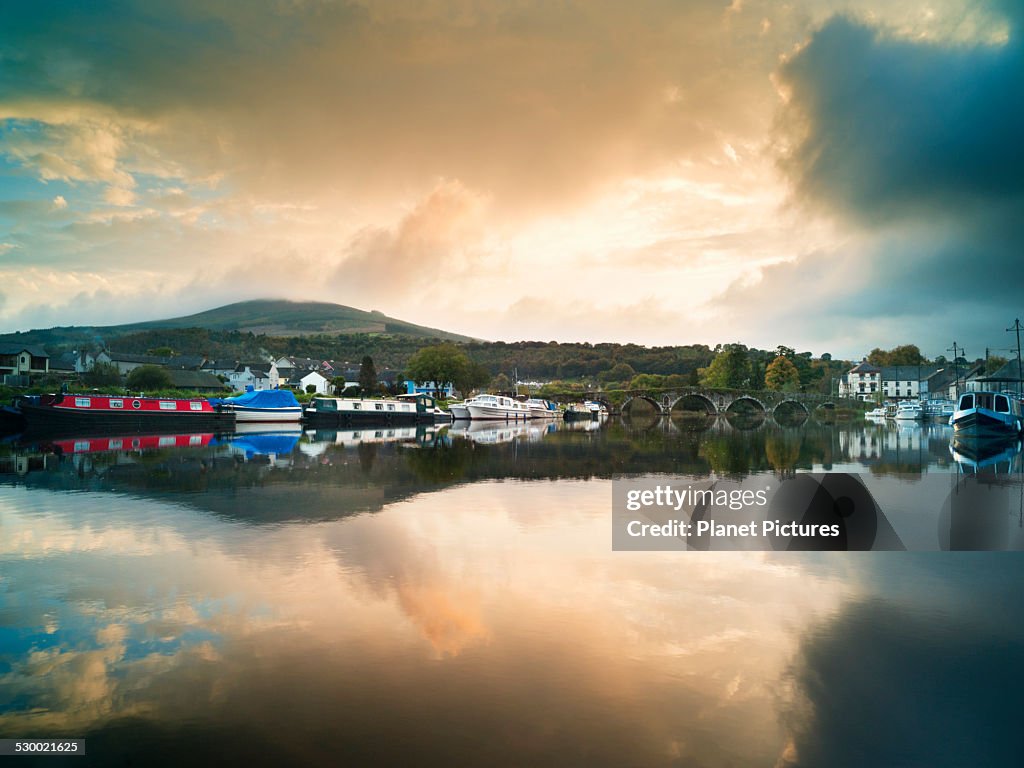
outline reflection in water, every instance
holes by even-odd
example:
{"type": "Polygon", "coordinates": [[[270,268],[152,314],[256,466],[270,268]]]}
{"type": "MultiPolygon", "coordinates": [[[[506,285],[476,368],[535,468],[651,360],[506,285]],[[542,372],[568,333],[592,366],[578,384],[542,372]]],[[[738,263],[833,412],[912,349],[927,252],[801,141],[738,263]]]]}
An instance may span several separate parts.
{"type": "Polygon", "coordinates": [[[1023,660],[1017,556],[811,553],[610,552],[611,474],[786,475],[805,470],[869,471],[910,494],[918,510],[938,511],[949,493],[948,517],[921,526],[932,542],[944,525],[952,544],[1011,542],[1023,528],[1004,514],[965,526],[958,482],[989,477],[979,470],[966,477],[945,427],[824,424],[812,417],[796,428],[767,419],[751,429],[721,419],[635,418],[579,426],[432,428],[219,437],[202,443],[77,450],[38,445],[2,449],[0,470],[0,736],[84,735],[94,765],[336,765],[340,764],[697,766],[1014,765],[1009,717],[1023,660]],[[919,479],[932,472],[949,479],[936,499],[919,479]]]}

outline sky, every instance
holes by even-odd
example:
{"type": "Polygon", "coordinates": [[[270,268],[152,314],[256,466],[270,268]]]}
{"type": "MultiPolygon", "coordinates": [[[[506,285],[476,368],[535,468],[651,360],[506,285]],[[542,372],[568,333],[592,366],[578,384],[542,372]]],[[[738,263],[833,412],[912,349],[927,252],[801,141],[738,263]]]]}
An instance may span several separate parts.
{"type": "Polygon", "coordinates": [[[450,0],[352,2],[321,0],[42,2],[0,8],[0,332],[73,324],[109,324],[177,316],[255,297],[331,301],[485,339],[780,345],[857,359],[874,348],[916,342],[931,357],[958,342],[970,355],[1009,354],[1012,320],[1021,314],[1024,231],[1022,6],[1012,0],[939,0],[899,3],[882,0],[639,0],[635,2],[450,0]]]}

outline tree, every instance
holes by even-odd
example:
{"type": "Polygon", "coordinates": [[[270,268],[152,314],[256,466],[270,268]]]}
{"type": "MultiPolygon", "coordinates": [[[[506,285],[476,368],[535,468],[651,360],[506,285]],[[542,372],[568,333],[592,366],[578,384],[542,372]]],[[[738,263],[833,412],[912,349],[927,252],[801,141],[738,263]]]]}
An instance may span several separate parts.
{"type": "Polygon", "coordinates": [[[1008,361],[1008,359],[1004,357],[996,355],[989,355],[986,361],[985,373],[989,375],[993,374],[1003,367],[1008,361]]]}
{"type": "Polygon", "coordinates": [[[455,387],[464,394],[487,385],[491,378],[490,370],[481,363],[470,361],[463,374],[455,380],[455,387]]]}
{"type": "Polygon", "coordinates": [[[97,362],[92,369],[88,371],[83,375],[83,379],[86,384],[93,387],[112,386],[120,386],[122,381],[120,372],[116,365],[111,363],[97,362]]]}
{"type": "Polygon", "coordinates": [[[440,396],[441,391],[464,376],[469,366],[469,361],[465,353],[452,344],[447,343],[421,348],[409,360],[407,366],[407,377],[420,384],[433,382],[436,394],[440,396]]]}
{"type": "Polygon", "coordinates": [[[166,369],[155,365],[144,365],[132,370],[127,377],[127,385],[129,389],[138,391],[170,389],[172,385],[169,373],[166,369]]]}
{"type": "Polygon", "coordinates": [[[721,347],[707,368],[701,369],[700,376],[700,385],[708,387],[737,389],[749,385],[750,373],[750,367],[747,347],[741,344],[728,344],[721,347]]]}
{"type": "Polygon", "coordinates": [[[512,390],[512,384],[510,380],[503,372],[490,381],[490,389],[496,392],[507,392],[512,390]]]}
{"type": "Polygon", "coordinates": [[[876,366],[909,366],[922,364],[927,362],[926,358],[922,356],[918,347],[912,344],[908,344],[895,347],[891,350],[873,349],[867,358],[867,362],[876,366]]]}
{"type": "Polygon", "coordinates": [[[368,355],[362,358],[359,374],[359,386],[364,394],[373,394],[378,390],[377,374],[372,357],[368,355]]]}
{"type": "Polygon", "coordinates": [[[629,382],[636,374],[634,368],[628,364],[620,362],[610,369],[603,371],[598,375],[598,379],[603,383],[610,382],[629,382]]]}
{"type": "Polygon", "coordinates": [[[796,391],[800,385],[800,379],[799,372],[794,364],[785,356],[779,355],[768,365],[765,375],[765,385],[767,389],[774,391],[785,391],[789,392],[796,391]]]}

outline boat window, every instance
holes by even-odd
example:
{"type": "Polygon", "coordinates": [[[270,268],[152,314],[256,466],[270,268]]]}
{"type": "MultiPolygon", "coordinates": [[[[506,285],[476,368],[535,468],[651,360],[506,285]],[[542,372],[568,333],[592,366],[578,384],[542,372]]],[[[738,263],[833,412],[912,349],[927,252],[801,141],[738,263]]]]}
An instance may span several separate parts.
{"type": "Polygon", "coordinates": [[[989,393],[977,393],[975,396],[976,407],[992,410],[993,408],[992,395],[989,393]]]}
{"type": "Polygon", "coordinates": [[[361,410],[361,403],[353,403],[352,406],[354,410],[361,410]]]}
{"type": "Polygon", "coordinates": [[[387,410],[392,411],[396,410],[394,404],[388,404],[387,409],[387,410]]]}
{"type": "Polygon", "coordinates": [[[375,410],[379,411],[384,410],[384,405],[380,403],[376,403],[378,404],[375,404],[375,410]]]}
{"type": "Polygon", "coordinates": [[[75,406],[87,408],[91,406],[91,402],[90,398],[76,397],[75,400],[75,406]]]}
{"type": "Polygon", "coordinates": [[[203,407],[202,402],[196,401],[191,401],[190,404],[190,410],[195,411],[201,411],[203,407]]]}
{"type": "Polygon", "coordinates": [[[123,400],[119,399],[110,399],[109,404],[110,408],[115,409],[123,409],[124,405],[123,400]]]}
{"type": "Polygon", "coordinates": [[[177,410],[177,403],[172,401],[160,401],[159,406],[160,410],[177,410]]]}
{"type": "Polygon", "coordinates": [[[995,400],[995,411],[1001,413],[1009,413],[1009,403],[1008,398],[1004,395],[996,395],[995,400]]]}
{"type": "Polygon", "coordinates": [[[959,407],[959,410],[966,410],[970,409],[974,407],[974,398],[973,394],[966,394],[961,396],[959,407]]]}
{"type": "Polygon", "coordinates": [[[117,450],[123,447],[123,439],[111,439],[108,443],[108,448],[112,450],[117,450]]]}
{"type": "Polygon", "coordinates": [[[330,411],[337,411],[337,405],[336,401],[330,400],[314,400],[313,405],[317,410],[330,411]]]}

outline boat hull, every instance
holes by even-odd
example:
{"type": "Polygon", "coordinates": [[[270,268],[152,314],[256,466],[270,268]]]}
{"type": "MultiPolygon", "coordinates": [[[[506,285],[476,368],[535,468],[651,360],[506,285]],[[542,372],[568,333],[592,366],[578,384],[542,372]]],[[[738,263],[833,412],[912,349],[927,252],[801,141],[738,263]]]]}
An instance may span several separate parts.
{"type": "Polygon", "coordinates": [[[510,421],[524,421],[530,418],[529,410],[507,409],[499,406],[475,405],[471,405],[467,407],[470,419],[475,420],[510,421]]]}
{"type": "Polygon", "coordinates": [[[301,421],[303,414],[301,406],[297,407],[277,408],[255,408],[243,406],[229,406],[224,408],[233,412],[238,423],[297,423],[301,421]]]}
{"type": "Polygon", "coordinates": [[[565,411],[563,417],[565,421],[594,421],[598,419],[597,413],[589,410],[574,410],[570,409],[565,411]]]}
{"type": "Polygon", "coordinates": [[[433,413],[401,412],[349,411],[307,411],[305,417],[308,424],[314,428],[340,428],[371,426],[395,426],[425,424],[435,424],[435,417],[433,413]]]}
{"type": "Polygon", "coordinates": [[[20,408],[26,420],[26,432],[34,434],[136,434],[140,433],[159,434],[169,434],[187,432],[224,432],[233,430],[236,415],[227,411],[171,412],[125,410],[121,412],[101,411],[84,412],[80,410],[65,409],[58,406],[22,404],[20,408]]]}
{"type": "Polygon", "coordinates": [[[468,408],[461,404],[450,404],[449,409],[453,419],[459,419],[461,420],[470,418],[468,408]]]}
{"type": "Polygon", "coordinates": [[[1020,434],[1020,420],[1012,414],[1000,414],[984,409],[971,409],[963,411],[956,411],[951,420],[955,435],[959,438],[979,439],[1011,437],[1020,434]]]}

